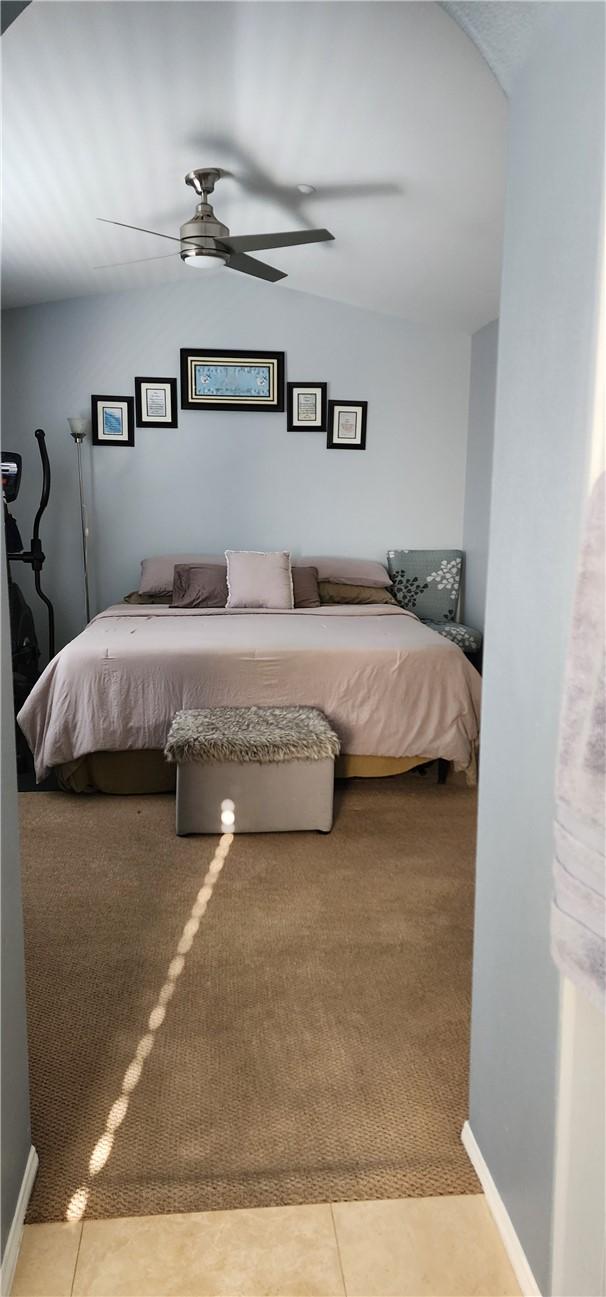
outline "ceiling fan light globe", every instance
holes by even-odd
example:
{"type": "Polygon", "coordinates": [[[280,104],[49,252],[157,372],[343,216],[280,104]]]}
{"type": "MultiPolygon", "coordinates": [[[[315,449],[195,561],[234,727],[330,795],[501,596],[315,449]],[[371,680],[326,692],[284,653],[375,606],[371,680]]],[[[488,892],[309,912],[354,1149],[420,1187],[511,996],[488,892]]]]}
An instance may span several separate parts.
{"type": "Polygon", "coordinates": [[[225,267],[225,258],[219,254],[198,249],[188,249],[181,252],[181,258],[187,266],[202,270],[206,273],[213,273],[225,267]]]}

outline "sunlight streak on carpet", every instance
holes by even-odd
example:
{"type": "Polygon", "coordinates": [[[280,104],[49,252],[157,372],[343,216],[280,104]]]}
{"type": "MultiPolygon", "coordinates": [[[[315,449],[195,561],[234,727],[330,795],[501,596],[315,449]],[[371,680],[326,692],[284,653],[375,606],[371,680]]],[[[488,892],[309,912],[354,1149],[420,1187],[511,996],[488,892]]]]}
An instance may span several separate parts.
{"type": "Polygon", "coordinates": [[[124,1074],[121,1093],[110,1108],[104,1131],[94,1148],[88,1164],[88,1180],[75,1191],[66,1207],[65,1219],[69,1222],[77,1222],[83,1219],[90,1194],[90,1181],[99,1174],[110,1158],[115,1138],[115,1133],[126,1117],[130,1096],[140,1081],[145,1061],[149,1056],[155,1043],[156,1035],[165,1020],[168,1003],[174,994],[176,983],[185,966],[185,955],[191,948],[214,888],[222,870],[234,839],[231,828],[235,823],[234,803],[227,799],[222,803],[221,816],[223,827],[230,827],[221,837],[182,933],[177,949],[178,953],[169,963],[166,979],[159,992],[157,1001],[149,1016],[148,1030],[139,1040],[135,1053],[124,1074]]]}

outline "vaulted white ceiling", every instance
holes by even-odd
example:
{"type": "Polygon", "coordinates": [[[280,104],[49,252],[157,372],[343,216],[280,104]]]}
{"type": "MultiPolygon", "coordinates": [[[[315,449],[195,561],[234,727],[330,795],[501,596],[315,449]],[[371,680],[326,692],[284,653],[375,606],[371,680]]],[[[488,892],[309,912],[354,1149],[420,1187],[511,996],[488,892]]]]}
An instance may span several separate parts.
{"type": "Polygon", "coordinates": [[[549,9],[549,4],[539,3],[535,0],[439,0],[443,8],[453,17],[479,48],[507,95],[511,94],[517,77],[523,66],[549,9]]]}
{"type": "Polygon", "coordinates": [[[288,279],[265,289],[274,294],[293,288],[427,323],[473,331],[498,314],[507,107],[505,97],[479,51],[439,4],[399,2],[200,3],[196,0],[83,0],[69,3],[34,0],[2,37],[4,142],[3,271],[5,307],[192,278],[164,240],[98,223],[97,215],[177,235],[179,226],[193,211],[196,196],[182,183],[186,170],[214,164],[234,173],[219,184],[215,196],[217,215],[237,234],[327,225],[336,242],[258,254],[288,272],[288,279]],[[94,269],[101,264],[159,257],[116,269],[94,269]],[[295,188],[303,181],[318,191],[306,199],[295,188]]]}

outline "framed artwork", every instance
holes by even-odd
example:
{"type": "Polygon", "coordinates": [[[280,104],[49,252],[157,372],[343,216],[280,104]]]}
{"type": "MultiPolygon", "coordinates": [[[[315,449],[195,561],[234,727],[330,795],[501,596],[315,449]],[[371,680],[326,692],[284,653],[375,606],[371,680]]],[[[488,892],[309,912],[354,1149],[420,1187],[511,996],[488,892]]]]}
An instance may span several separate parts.
{"type": "Polygon", "coordinates": [[[91,401],[92,445],[134,446],[134,402],[133,397],[93,395],[91,401]]]}
{"type": "Polygon", "coordinates": [[[284,410],[284,352],[246,351],[235,351],[211,349],[181,349],[181,405],[182,409],[237,410],[265,410],[277,412],[284,410]]]}
{"type": "Polygon", "coordinates": [[[345,401],[329,401],[327,448],[354,449],[365,450],[366,442],[367,402],[361,401],[349,402],[345,401]]]}
{"type": "Polygon", "coordinates": [[[327,403],[327,382],[288,382],[287,387],[287,430],[291,431],[300,430],[309,430],[326,431],[327,403]]]}
{"type": "Polygon", "coordinates": [[[137,427],[157,427],[178,428],[177,412],[177,382],[175,378],[151,378],[135,377],[135,406],[137,427]]]}

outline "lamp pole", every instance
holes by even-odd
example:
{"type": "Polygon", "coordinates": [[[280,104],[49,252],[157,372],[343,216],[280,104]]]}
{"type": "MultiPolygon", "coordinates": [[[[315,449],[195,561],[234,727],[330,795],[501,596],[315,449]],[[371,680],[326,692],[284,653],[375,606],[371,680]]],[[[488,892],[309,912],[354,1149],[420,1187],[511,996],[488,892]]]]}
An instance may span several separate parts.
{"type": "Polygon", "coordinates": [[[91,619],[88,572],[88,526],[84,501],[84,494],[81,452],[82,444],[87,434],[88,422],[86,418],[75,418],[68,418],[71,435],[77,447],[77,453],[81,526],[82,546],[84,574],[86,620],[88,625],[91,619]]]}

